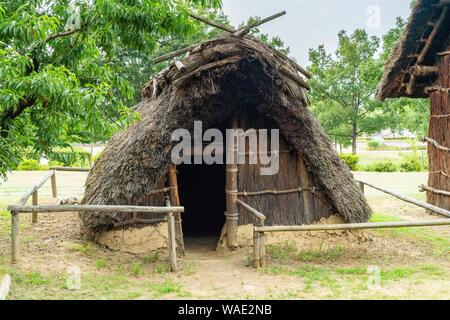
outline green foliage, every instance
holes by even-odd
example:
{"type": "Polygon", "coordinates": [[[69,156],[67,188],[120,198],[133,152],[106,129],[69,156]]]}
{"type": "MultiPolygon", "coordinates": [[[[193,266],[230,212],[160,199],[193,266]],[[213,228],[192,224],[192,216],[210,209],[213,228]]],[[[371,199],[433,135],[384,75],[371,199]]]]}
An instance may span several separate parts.
{"type": "MultiPolygon", "coordinates": [[[[420,153],[416,150],[415,150],[411,152],[400,153],[402,160],[400,164],[400,171],[405,172],[418,172],[422,171],[422,157],[420,153]]],[[[428,167],[424,157],[424,171],[428,167]]]]}
{"type": "Polygon", "coordinates": [[[20,163],[17,168],[17,170],[22,171],[34,171],[45,170],[39,163],[39,161],[34,159],[23,159],[20,163]]]}
{"type": "Polygon", "coordinates": [[[344,161],[344,162],[349,168],[349,169],[353,171],[357,169],[357,165],[358,165],[360,159],[359,156],[352,154],[339,154],[340,159],[344,161]]]}
{"type": "Polygon", "coordinates": [[[21,159],[18,155],[22,148],[32,147],[38,154],[47,154],[56,146],[63,146],[73,142],[106,141],[116,131],[126,127],[139,118],[129,107],[135,104],[139,90],[132,76],[150,77],[151,72],[147,72],[146,66],[157,71],[150,59],[153,54],[167,43],[172,43],[172,37],[187,37],[196,31],[193,20],[188,17],[188,10],[206,10],[210,7],[220,8],[221,0],[193,0],[187,1],[165,0],[146,0],[138,1],[120,0],[74,1],[20,0],[7,0],[0,3],[0,176],[5,177],[7,171],[15,167],[21,159]]]}
{"type": "Polygon", "coordinates": [[[398,167],[395,163],[390,160],[386,160],[386,161],[377,162],[372,164],[365,167],[365,171],[374,172],[393,172],[398,171],[398,167]]]}
{"type": "Polygon", "coordinates": [[[368,149],[374,151],[374,150],[378,150],[385,144],[383,144],[380,142],[375,140],[371,140],[367,142],[368,149]]]}
{"type": "Polygon", "coordinates": [[[69,148],[71,147],[63,148],[58,147],[53,149],[47,154],[47,158],[51,161],[54,161],[60,163],[64,166],[70,167],[71,166],[86,167],[89,165],[90,153],[81,148],[69,148]]]}

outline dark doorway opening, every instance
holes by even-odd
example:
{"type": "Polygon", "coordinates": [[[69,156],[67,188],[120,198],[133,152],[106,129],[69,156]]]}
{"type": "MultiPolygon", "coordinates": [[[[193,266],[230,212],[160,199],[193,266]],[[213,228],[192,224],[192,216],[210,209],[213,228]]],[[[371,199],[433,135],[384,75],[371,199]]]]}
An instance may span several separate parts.
{"type": "Polygon", "coordinates": [[[183,224],[183,233],[188,238],[209,238],[213,237],[219,239],[225,220],[224,212],[226,211],[225,184],[226,180],[225,165],[220,165],[193,164],[189,165],[181,165],[177,166],[178,178],[178,186],[181,205],[185,207],[185,213],[182,214],[183,224]]]}

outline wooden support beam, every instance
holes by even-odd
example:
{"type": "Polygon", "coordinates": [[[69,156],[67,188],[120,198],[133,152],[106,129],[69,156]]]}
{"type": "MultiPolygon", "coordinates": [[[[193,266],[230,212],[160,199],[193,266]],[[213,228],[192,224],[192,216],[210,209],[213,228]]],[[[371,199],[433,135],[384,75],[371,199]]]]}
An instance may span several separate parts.
{"type": "Polygon", "coordinates": [[[192,13],[189,13],[189,16],[197,20],[207,24],[211,26],[213,26],[226,32],[233,33],[237,31],[232,28],[216,22],[214,21],[192,13]]]}
{"type": "Polygon", "coordinates": [[[413,65],[415,66],[410,67],[409,72],[411,75],[423,77],[426,76],[434,75],[438,73],[439,69],[437,66],[431,66],[417,65],[413,65]]]}
{"type": "Polygon", "coordinates": [[[362,183],[372,188],[380,191],[395,197],[403,201],[410,203],[428,210],[442,215],[450,218],[450,211],[431,205],[422,201],[417,200],[409,197],[398,194],[394,192],[389,191],[366,182],[360,181],[362,183]]]}
{"type": "Polygon", "coordinates": [[[286,11],[283,11],[268,17],[256,22],[249,25],[248,25],[242,29],[235,32],[233,35],[237,37],[242,37],[246,35],[254,28],[261,26],[261,25],[276,19],[286,14],[286,11]]]}
{"type": "Polygon", "coordinates": [[[284,75],[286,76],[308,90],[312,89],[311,88],[309,84],[302,78],[297,74],[293,72],[286,68],[287,67],[282,66],[279,71],[284,75]]]}
{"type": "Polygon", "coordinates": [[[34,206],[30,206],[10,205],[7,210],[11,211],[23,213],[38,212],[119,212],[128,213],[132,212],[149,213],[162,213],[184,212],[184,207],[154,207],[144,206],[102,205],[56,205],[34,206]]]}
{"type": "Polygon", "coordinates": [[[198,46],[198,44],[183,48],[158,57],[153,60],[153,63],[159,63],[173,58],[189,52],[198,46]]]}
{"type": "Polygon", "coordinates": [[[174,64],[178,71],[183,72],[184,72],[188,69],[187,68],[182,62],[177,60],[177,61],[174,62],[174,64]]]}
{"type": "Polygon", "coordinates": [[[238,124],[238,119],[234,117],[231,124],[233,131],[231,140],[228,146],[227,162],[226,167],[226,214],[227,238],[228,248],[236,248],[236,240],[238,228],[239,215],[237,205],[237,197],[236,193],[238,192],[238,167],[237,163],[238,159],[238,138],[237,134],[238,124]]]}
{"type": "Polygon", "coordinates": [[[409,221],[387,222],[360,223],[338,224],[319,224],[311,225],[289,226],[276,226],[254,227],[255,232],[289,232],[318,231],[327,231],[350,230],[373,229],[395,228],[404,227],[422,227],[441,226],[450,225],[450,219],[435,219],[437,220],[425,221],[409,221]]]}

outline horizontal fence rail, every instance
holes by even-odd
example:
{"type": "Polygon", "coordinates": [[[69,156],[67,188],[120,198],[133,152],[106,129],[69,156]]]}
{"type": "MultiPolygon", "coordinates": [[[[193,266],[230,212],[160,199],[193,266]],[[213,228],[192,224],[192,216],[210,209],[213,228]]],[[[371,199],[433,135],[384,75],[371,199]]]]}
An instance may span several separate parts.
{"type": "Polygon", "coordinates": [[[338,224],[311,225],[291,226],[274,226],[256,227],[253,229],[257,232],[277,232],[296,231],[300,232],[305,231],[326,231],[349,230],[372,229],[390,228],[409,227],[439,226],[450,225],[450,219],[437,219],[439,220],[427,221],[409,221],[387,222],[360,223],[338,224]]]}
{"type": "Polygon", "coordinates": [[[417,200],[413,198],[402,195],[382,188],[363,181],[358,181],[360,184],[365,185],[382,192],[388,194],[401,200],[415,205],[433,212],[450,218],[450,211],[437,207],[422,201],[417,200]]]}
{"type": "Polygon", "coordinates": [[[54,213],[61,212],[106,212],[104,213],[113,212],[122,212],[127,213],[131,212],[148,213],[173,213],[175,212],[180,213],[184,213],[184,207],[149,207],[141,206],[101,205],[54,205],[32,206],[8,205],[8,210],[20,213],[41,212],[50,212],[54,213]]]}
{"type": "Polygon", "coordinates": [[[169,254],[172,271],[178,271],[177,263],[175,235],[174,220],[174,213],[184,213],[184,207],[178,206],[172,207],[168,201],[165,207],[147,206],[115,205],[38,205],[38,190],[49,180],[51,180],[52,196],[57,198],[56,175],[56,171],[83,172],[88,172],[90,169],[84,168],[51,167],[50,171],[44,176],[42,180],[38,183],[29,191],[23,195],[17,205],[10,205],[6,208],[11,212],[11,248],[12,262],[15,263],[19,260],[20,252],[20,226],[19,217],[20,213],[32,213],[32,222],[37,223],[37,213],[53,213],[74,212],[109,213],[113,212],[132,213],[146,213],[165,214],[166,218],[154,220],[135,219],[135,221],[142,222],[167,222],[169,230],[169,254]],[[31,196],[33,196],[33,205],[27,207],[26,203],[31,196]]]}

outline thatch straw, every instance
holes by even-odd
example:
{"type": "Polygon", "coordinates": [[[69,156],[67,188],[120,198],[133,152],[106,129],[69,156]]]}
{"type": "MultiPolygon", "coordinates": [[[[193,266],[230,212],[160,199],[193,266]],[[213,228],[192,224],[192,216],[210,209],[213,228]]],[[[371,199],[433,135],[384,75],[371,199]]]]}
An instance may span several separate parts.
{"type": "MultiPolygon", "coordinates": [[[[245,112],[280,129],[280,133],[292,149],[303,154],[311,179],[329,206],[319,212],[340,214],[347,222],[366,222],[372,213],[363,195],[355,183],[349,170],[338,157],[315,117],[307,108],[306,88],[279,71],[285,68],[297,74],[292,64],[266,46],[250,39],[225,36],[216,40],[207,42],[191,51],[190,55],[182,61],[186,67],[186,71],[180,71],[173,65],[150,82],[144,91],[144,98],[135,108],[142,116],[142,120],[113,137],[91,171],[87,179],[85,196],[82,202],[90,204],[126,204],[143,205],[146,200],[146,194],[161,187],[156,185],[166,174],[170,161],[171,147],[171,134],[175,129],[184,128],[193,131],[193,120],[201,120],[205,129],[213,127],[223,127],[231,117],[245,112]]],[[[96,233],[113,227],[114,223],[128,219],[124,214],[81,214],[81,218],[90,231],[96,233]]],[[[292,215],[290,223],[309,223],[318,219],[320,214],[316,217],[303,217],[302,207],[295,208],[291,207],[288,214],[292,215]]],[[[272,223],[278,223],[276,218],[272,223]]]]}
{"type": "MultiPolygon", "coordinates": [[[[386,64],[384,73],[377,90],[377,97],[381,100],[405,96],[420,98],[428,97],[425,88],[430,85],[436,80],[436,76],[415,77],[414,86],[411,93],[407,94],[407,85],[410,79],[409,69],[416,64],[418,56],[426,45],[426,40],[430,35],[434,27],[431,23],[435,23],[439,18],[445,7],[450,7],[449,3],[439,6],[440,0],[417,0],[414,5],[410,18],[401,38],[394,48],[386,64]]],[[[434,65],[436,58],[436,53],[444,50],[450,34],[450,14],[447,13],[445,19],[436,35],[432,40],[426,55],[420,65],[434,65]]]]}

